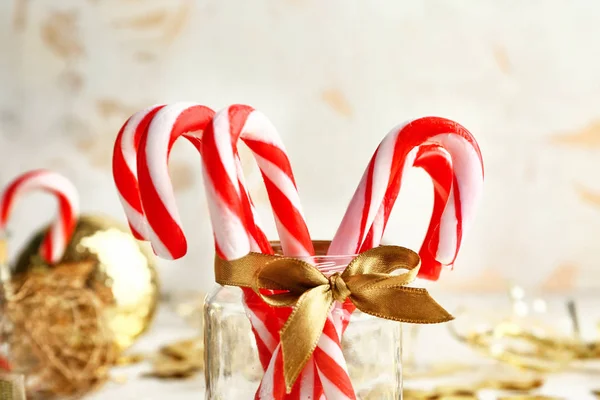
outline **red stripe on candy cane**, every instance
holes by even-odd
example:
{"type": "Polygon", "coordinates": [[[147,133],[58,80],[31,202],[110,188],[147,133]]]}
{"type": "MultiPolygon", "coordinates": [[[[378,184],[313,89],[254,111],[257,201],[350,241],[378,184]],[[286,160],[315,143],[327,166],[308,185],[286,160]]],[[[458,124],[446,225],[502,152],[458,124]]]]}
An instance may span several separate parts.
{"type": "Polygon", "coordinates": [[[58,200],[58,215],[45,235],[40,248],[40,254],[46,262],[53,264],[61,259],[74,231],[78,215],[79,201],[76,189],[68,179],[58,173],[46,170],[34,170],[19,176],[6,186],[0,200],[0,230],[5,231],[11,213],[18,199],[29,192],[39,190],[48,192],[56,196],[58,200]]]}
{"type": "Polygon", "coordinates": [[[113,176],[120,200],[133,235],[136,239],[145,240],[149,240],[150,235],[148,223],[145,217],[142,206],[139,193],[139,187],[137,175],[137,160],[138,148],[142,137],[146,132],[148,127],[155,114],[165,105],[156,105],[143,110],[136,113],[128,119],[119,132],[114,145],[113,154],[113,176]]]}

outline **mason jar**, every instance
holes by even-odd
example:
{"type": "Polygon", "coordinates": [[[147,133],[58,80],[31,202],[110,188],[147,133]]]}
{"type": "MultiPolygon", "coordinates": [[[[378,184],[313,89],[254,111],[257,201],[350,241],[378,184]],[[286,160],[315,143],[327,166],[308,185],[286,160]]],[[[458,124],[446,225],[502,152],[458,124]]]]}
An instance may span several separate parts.
{"type": "MultiPolygon", "coordinates": [[[[264,373],[259,357],[259,353],[244,302],[243,290],[236,287],[225,287],[218,285],[206,298],[204,309],[204,325],[206,400],[253,399],[264,373]]],[[[350,377],[358,399],[367,400],[391,400],[402,399],[402,328],[401,323],[374,317],[356,310],[352,314],[340,307],[334,307],[332,311],[333,320],[346,327],[342,340],[342,348],[347,364],[350,377]]],[[[316,256],[302,259],[315,265],[326,275],[342,271],[355,256],[325,256],[326,242],[315,242],[316,256]]],[[[273,244],[276,252],[280,251],[278,244],[273,244]]]]}

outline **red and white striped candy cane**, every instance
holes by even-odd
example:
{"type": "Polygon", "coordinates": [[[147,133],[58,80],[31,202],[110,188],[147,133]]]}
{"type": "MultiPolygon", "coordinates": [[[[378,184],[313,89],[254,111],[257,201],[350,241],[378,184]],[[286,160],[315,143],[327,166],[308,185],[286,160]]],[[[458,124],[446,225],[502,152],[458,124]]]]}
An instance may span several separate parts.
{"type": "MultiPolygon", "coordinates": [[[[212,118],[212,114],[206,107],[185,105],[180,103],[160,109],[150,123],[147,132],[140,140],[138,159],[138,176],[143,208],[149,225],[149,236],[157,254],[167,258],[176,258],[185,254],[186,244],[175,202],[167,168],[168,155],[172,146],[177,138],[183,135],[190,139],[198,150],[202,150],[200,135],[212,118]],[[190,131],[196,132],[190,135],[190,131]]],[[[274,326],[277,320],[268,315],[273,311],[253,294],[250,290],[246,297],[246,306],[257,340],[261,360],[266,368],[276,342],[276,337],[279,326],[274,326]]],[[[235,164],[237,169],[236,183],[240,189],[240,201],[243,212],[241,216],[248,230],[244,239],[253,251],[272,252],[266,237],[259,226],[255,224],[255,211],[244,184],[239,159],[236,154],[235,164]]]]}
{"type": "MultiPolygon", "coordinates": [[[[212,182],[212,188],[207,189],[213,222],[213,227],[223,226],[223,215],[236,215],[236,188],[231,177],[232,160],[236,153],[235,144],[238,138],[242,139],[254,153],[272,203],[284,253],[297,256],[309,256],[315,253],[302,215],[299,208],[299,200],[288,158],[273,125],[261,114],[247,106],[232,106],[216,114],[211,128],[206,130],[203,142],[206,183],[212,182]]],[[[277,349],[275,356],[266,372],[258,395],[264,398],[282,398],[285,392],[282,377],[276,375],[276,367],[279,354],[277,349]]],[[[315,374],[310,362],[302,377],[299,385],[295,385],[292,396],[297,392],[300,398],[319,398],[317,379],[310,376],[315,374]]],[[[215,230],[218,249],[226,256],[224,247],[236,242],[242,233],[236,234],[236,229],[215,230]]],[[[327,342],[328,353],[341,354],[338,343],[336,348],[327,342]]],[[[334,339],[329,342],[340,341],[330,322],[328,326],[334,339]]],[[[330,360],[329,364],[333,370],[340,367],[330,360]]],[[[238,258],[248,251],[244,249],[241,254],[233,255],[238,258]]]]}
{"type": "MultiPolygon", "coordinates": [[[[427,260],[427,251],[438,264],[423,265],[419,273],[420,277],[435,280],[439,277],[441,265],[448,266],[452,265],[459,251],[464,232],[471,224],[483,185],[483,163],[478,145],[472,135],[458,123],[440,117],[426,117],[396,127],[386,136],[376,151],[352,200],[330,248],[330,254],[350,254],[360,251],[374,222],[384,227],[398,192],[401,180],[406,168],[411,166],[420,146],[435,145],[444,149],[450,155],[453,175],[449,193],[443,210],[436,221],[432,221],[427,237],[432,241],[423,245],[422,252],[427,260]],[[377,215],[383,217],[383,222],[377,222],[377,215]]],[[[370,243],[379,243],[382,229],[377,229],[381,232],[370,243]]]]}
{"type": "MultiPolygon", "coordinates": [[[[140,138],[137,160],[137,170],[139,182],[139,195],[148,224],[149,239],[158,255],[168,259],[180,258],[187,252],[187,244],[178,213],[167,168],[170,151],[176,140],[181,136],[186,137],[202,154],[201,135],[212,120],[214,112],[206,107],[188,103],[176,103],[160,109],[152,119],[146,131],[140,138]]],[[[261,300],[247,302],[247,311],[256,334],[260,357],[266,367],[275,346],[277,329],[271,325],[276,321],[266,317],[270,310],[261,300]]],[[[259,251],[270,248],[267,238],[259,227],[253,225],[249,230],[246,240],[250,242],[253,251],[259,251]]],[[[254,209],[244,184],[239,158],[236,162],[237,174],[237,182],[242,189],[242,201],[245,208],[254,216],[254,209]]]]}
{"type": "MultiPolygon", "coordinates": [[[[201,133],[212,118],[214,112],[207,107],[191,103],[181,102],[166,106],[162,105],[148,108],[133,115],[122,128],[115,143],[113,158],[113,174],[132,232],[138,232],[139,239],[152,240],[155,251],[165,258],[176,258],[168,250],[159,236],[163,231],[156,233],[151,229],[143,209],[138,179],[138,150],[146,146],[148,130],[151,124],[154,132],[152,136],[165,135],[169,142],[169,150],[179,136],[185,136],[200,152],[201,148],[200,141],[201,133]]],[[[271,337],[270,350],[267,355],[259,342],[261,353],[267,364],[275,344],[275,339],[271,337]]],[[[252,325],[261,327],[260,320],[256,314],[266,310],[248,310],[251,320],[258,321],[252,325]]],[[[183,232],[178,231],[183,241],[183,254],[187,250],[183,232]]],[[[253,206],[248,197],[249,207],[255,212],[253,206]]],[[[267,241],[261,231],[262,237],[256,240],[267,241]]],[[[238,167],[241,172],[241,166],[238,159],[238,167]]]]}
{"type": "Polygon", "coordinates": [[[44,170],[33,170],[17,177],[5,188],[0,199],[0,231],[5,231],[8,220],[15,205],[20,197],[32,191],[46,191],[56,196],[59,203],[59,210],[58,215],[43,239],[40,249],[41,256],[47,263],[54,264],[61,259],[73,233],[77,221],[79,209],[79,202],[77,190],[67,178],[55,172],[44,170]]]}
{"type": "MultiPolygon", "coordinates": [[[[420,251],[421,263],[425,268],[434,269],[441,268],[441,264],[435,260],[428,249],[429,243],[439,241],[439,231],[436,230],[450,194],[453,178],[451,156],[443,147],[433,144],[421,146],[412,150],[407,157],[406,165],[423,168],[429,175],[432,180],[434,188],[434,204],[429,226],[420,251]]],[[[380,208],[374,221],[359,251],[360,252],[379,246],[393,206],[393,202],[384,205],[380,208]]],[[[400,191],[401,180],[393,180],[388,187],[385,198],[396,199],[400,191]]],[[[350,321],[349,316],[355,308],[351,302],[347,302],[342,306],[348,317],[341,320],[342,330],[344,330],[350,321]]]]}
{"type": "MultiPolygon", "coordinates": [[[[150,228],[143,209],[140,197],[137,169],[138,149],[142,138],[146,133],[151,122],[158,111],[166,105],[156,105],[136,113],[128,119],[119,132],[115,142],[113,153],[113,176],[123,208],[133,235],[138,239],[149,241],[151,233],[150,228]]],[[[215,113],[206,107],[191,103],[180,102],[169,106],[170,112],[182,112],[177,120],[179,125],[177,129],[200,151],[200,140],[202,124],[207,123],[206,113],[211,115],[215,113]],[[198,111],[201,115],[197,115],[198,111]]],[[[254,207],[250,203],[253,213],[255,213],[254,207]]],[[[241,172],[241,164],[237,167],[241,172]]]]}
{"type": "MultiPolygon", "coordinates": [[[[413,166],[424,169],[432,180],[434,191],[434,200],[433,209],[428,228],[419,253],[421,258],[421,265],[430,270],[441,270],[441,264],[434,257],[428,247],[432,243],[438,243],[440,232],[437,228],[450,194],[453,180],[452,160],[449,153],[442,147],[438,145],[425,145],[419,147],[413,166]]],[[[390,206],[382,206],[379,211],[361,248],[360,252],[379,246],[392,209],[390,206]]],[[[400,191],[401,180],[394,180],[388,188],[385,198],[396,199],[400,191]]],[[[413,160],[410,155],[408,159],[413,160]]]]}
{"type": "MultiPolygon", "coordinates": [[[[296,256],[309,256],[315,254],[300,208],[299,200],[290,164],[282,144],[272,124],[261,114],[250,107],[237,105],[221,111],[215,115],[211,128],[207,128],[203,138],[203,154],[205,181],[208,186],[207,191],[215,235],[217,250],[222,257],[236,259],[248,253],[249,249],[239,245],[247,234],[244,218],[234,218],[244,213],[239,200],[239,189],[235,182],[233,166],[237,151],[235,145],[240,137],[254,154],[263,176],[274,212],[277,226],[284,253],[296,256]]],[[[324,387],[326,392],[352,392],[351,386],[339,343],[339,334],[329,319],[318,349],[324,353],[316,352],[315,357],[318,365],[321,358],[321,368],[317,370],[338,373],[330,387],[324,387]]],[[[276,375],[276,367],[280,362],[280,353],[276,350],[275,357],[265,374],[259,393],[262,398],[282,398],[286,392],[281,377],[276,375]]],[[[302,396],[318,398],[316,378],[311,382],[310,376],[312,367],[309,362],[308,369],[304,371],[305,375],[295,387],[302,396]]]]}
{"type": "MultiPolygon", "coordinates": [[[[201,150],[200,139],[202,131],[211,118],[214,112],[208,108],[200,105],[189,103],[177,103],[167,106],[155,106],[134,114],[125,124],[119,133],[115,145],[113,160],[113,175],[123,203],[123,207],[129,220],[132,231],[143,232],[139,237],[146,240],[154,239],[155,251],[165,258],[175,258],[170,254],[166,253],[166,248],[159,237],[152,231],[144,213],[140,195],[137,169],[138,157],[138,151],[152,121],[154,131],[166,133],[170,139],[170,147],[179,136],[185,136],[199,151],[201,150]]],[[[265,311],[254,308],[254,312],[248,311],[252,319],[260,322],[256,313],[265,311]]],[[[263,356],[266,364],[270,358],[271,353],[269,352],[263,356]]],[[[274,337],[270,343],[271,349],[276,345],[274,337]]],[[[266,241],[263,233],[261,238],[255,239],[266,241]]],[[[255,212],[251,202],[248,206],[255,212]]],[[[263,349],[260,354],[265,354],[263,349]]],[[[183,244],[185,253],[185,241],[183,244]]]]}
{"type": "MultiPolygon", "coordinates": [[[[203,138],[203,155],[205,180],[218,252],[224,257],[238,258],[248,253],[248,248],[234,246],[244,238],[244,220],[239,218],[232,224],[232,216],[240,215],[239,189],[236,187],[232,169],[236,153],[236,143],[240,137],[254,154],[264,180],[273,208],[277,227],[285,254],[297,256],[310,256],[315,254],[304,218],[300,210],[299,198],[288,158],[284,148],[274,127],[262,114],[247,106],[236,105],[216,113],[211,127],[207,129],[203,138]]],[[[285,397],[285,388],[280,370],[281,356],[278,345],[257,394],[257,398],[279,399],[285,397]]],[[[320,398],[319,382],[314,373],[314,367],[311,360],[293,389],[290,398],[320,398]]],[[[329,320],[326,329],[333,339],[325,337],[321,346],[328,354],[341,355],[338,334],[329,320]]],[[[342,369],[343,377],[334,384],[342,383],[344,376],[350,386],[343,358],[341,365],[335,357],[323,362],[329,369],[321,368],[328,371],[342,369]]]]}
{"type": "Polygon", "coordinates": [[[314,251],[302,211],[295,182],[287,154],[275,128],[264,115],[248,106],[240,105],[233,105],[217,113],[203,136],[203,160],[206,167],[203,171],[206,178],[208,200],[218,248],[224,256],[238,258],[248,253],[248,246],[241,245],[246,229],[246,221],[239,217],[244,212],[238,201],[241,197],[235,174],[235,166],[237,155],[237,142],[241,138],[253,153],[262,175],[273,209],[277,228],[284,253],[297,256],[310,256],[314,251]],[[227,225],[227,229],[220,228],[227,225]]]}
{"type": "MultiPolygon", "coordinates": [[[[462,236],[462,228],[465,202],[461,203],[461,194],[467,198],[467,213],[472,214],[480,194],[483,180],[483,163],[477,143],[467,130],[452,121],[432,117],[415,121],[414,130],[408,129],[413,123],[399,126],[390,132],[382,142],[373,157],[364,175],[352,201],[356,210],[357,204],[363,199],[364,208],[362,213],[355,214],[355,228],[358,234],[344,244],[343,233],[344,221],[335,236],[336,246],[333,251],[354,251],[361,252],[379,245],[394,203],[400,190],[402,178],[406,168],[413,166],[423,168],[430,176],[434,185],[434,206],[429,226],[419,254],[421,258],[421,277],[437,280],[443,264],[438,255],[438,244],[454,233],[441,229],[442,220],[449,225],[448,216],[456,218],[455,228],[459,237],[456,241],[455,252],[451,259],[453,261],[459,249],[462,236]],[[371,226],[362,243],[359,241],[363,234],[360,230],[369,222],[369,213],[368,206],[376,207],[380,204],[371,226]],[[380,199],[381,184],[387,185],[383,199],[380,203],[373,199],[380,199]],[[443,136],[459,135],[453,140],[443,136]],[[455,172],[453,162],[457,162],[459,169],[455,172]],[[388,175],[385,168],[390,168],[388,175]],[[354,241],[359,236],[358,243],[354,241]]],[[[351,229],[350,213],[351,205],[344,218],[346,224],[345,229],[351,229]]],[[[354,309],[354,305],[348,302],[343,305],[344,310],[351,313],[354,309]]],[[[349,321],[344,321],[343,330],[349,321]]]]}

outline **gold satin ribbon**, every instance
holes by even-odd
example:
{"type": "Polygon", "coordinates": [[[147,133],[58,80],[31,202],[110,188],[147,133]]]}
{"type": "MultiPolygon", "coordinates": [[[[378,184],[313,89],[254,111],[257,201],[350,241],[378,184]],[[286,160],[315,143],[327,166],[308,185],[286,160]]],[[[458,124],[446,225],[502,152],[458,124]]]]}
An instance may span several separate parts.
{"type": "Polygon", "coordinates": [[[321,335],[330,309],[334,301],[343,302],[348,298],[360,311],[382,318],[403,322],[425,324],[446,322],[454,318],[436,302],[425,289],[404,287],[416,278],[420,265],[420,259],[417,253],[399,246],[381,246],[361,253],[350,262],[344,271],[327,277],[314,266],[299,259],[281,256],[251,253],[237,260],[228,261],[215,257],[215,282],[224,285],[252,288],[268,305],[275,307],[296,306],[280,332],[286,388],[288,393],[314,350],[321,335]],[[261,289],[287,291],[279,294],[262,294],[261,289]],[[391,275],[397,269],[408,270],[403,273],[391,275]]]}

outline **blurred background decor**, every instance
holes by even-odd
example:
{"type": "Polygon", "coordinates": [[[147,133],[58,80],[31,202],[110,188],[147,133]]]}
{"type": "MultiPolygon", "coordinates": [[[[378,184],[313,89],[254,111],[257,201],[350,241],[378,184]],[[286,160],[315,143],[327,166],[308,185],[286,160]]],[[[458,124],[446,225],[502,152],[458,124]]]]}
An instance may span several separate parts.
{"type": "MultiPolygon", "coordinates": [[[[133,112],[157,102],[196,101],[218,109],[234,102],[248,103],[267,112],[280,131],[290,153],[309,226],[315,238],[331,238],[342,216],[342,205],[347,203],[378,140],[398,121],[421,115],[439,115],[458,120],[476,134],[486,161],[486,194],[475,225],[452,274],[444,274],[438,288],[445,291],[502,292],[514,280],[527,289],[541,287],[554,292],[597,288],[600,276],[594,261],[599,251],[595,238],[600,237],[600,191],[595,174],[600,133],[597,106],[600,96],[595,90],[600,62],[586,50],[595,47],[597,6],[584,0],[569,4],[561,0],[521,3],[486,0],[468,5],[440,0],[412,3],[388,1],[370,2],[333,0],[323,4],[314,0],[231,2],[188,0],[119,1],[115,0],[10,0],[0,3],[0,40],[4,55],[0,67],[0,148],[3,161],[2,181],[26,169],[41,166],[56,169],[72,178],[81,192],[84,211],[101,210],[120,220],[124,219],[110,174],[111,147],[118,129],[133,112]],[[315,162],[300,162],[308,153],[315,162]]],[[[191,146],[177,144],[171,170],[191,247],[186,260],[159,263],[164,291],[209,289],[212,278],[208,269],[196,267],[212,263],[211,234],[201,188],[200,163],[191,146]]],[[[417,170],[406,182],[408,195],[399,200],[387,233],[387,240],[415,248],[422,240],[431,204],[429,181],[417,170]]],[[[29,226],[48,210],[18,211],[14,220],[29,226]]],[[[249,187],[256,192],[261,176],[252,162],[245,162],[249,187]]],[[[269,223],[266,197],[258,193],[253,197],[262,216],[269,223]]],[[[23,232],[15,237],[16,244],[27,241],[23,232]]],[[[267,223],[268,233],[275,238],[274,224],[267,223]]]]}
{"type": "MultiPolygon", "coordinates": [[[[600,6],[594,2],[553,0],[528,2],[484,0],[469,3],[434,0],[419,2],[340,0],[257,0],[249,3],[194,0],[7,0],[0,3],[0,127],[1,183],[26,170],[42,166],[58,170],[71,178],[80,190],[84,213],[99,210],[120,221],[125,221],[110,173],[112,144],[120,126],[132,113],[154,103],[192,100],[218,109],[233,102],[249,103],[266,112],[278,128],[289,152],[313,238],[329,238],[335,232],[355,185],[380,138],[398,121],[421,115],[440,115],[458,120],[476,134],[486,161],[486,195],[474,226],[452,273],[444,273],[438,284],[427,288],[463,310],[455,324],[460,341],[479,333],[507,333],[499,327],[523,328],[543,324],[554,340],[578,340],[587,345],[598,341],[597,289],[600,285],[600,271],[596,266],[600,248],[600,188],[597,178],[599,142],[600,59],[594,55],[598,37],[600,6]],[[579,340],[566,306],[574,298],[579,318],[579,340]],[[518,301],[506,292],[516,283],[529,298],[518,301]]],[[[147,373],[149,356],[170,341],[196,338],[201,328],[201,297],[212,285],[212,235],[202,189],[197,151],[185,144],[175,146],[171,174],[191,246],[185,259],[174,262],[158,261],[158,273],[170,307],[159,310],[159,330],[143,338],[129,351],[133,362],[111,373],[113,382],[90,399],[137,398],[143,389],[158,396],[165,383],[173,400],[186,399],[204,389],[197,359],[163,369],[165,375],[196,374],[174,385],[153,380],[120,379],[147,373]]],[[[529,372],[515,385],[515,369],[478,344],[461,343],[443,327],[425,327],[408,332],[406,382],[414,398],[434,398],[444,394],[440,386],[472,381],[470,388],[445,394],[494,400],[500,395],[491,388],[531,388],[532,395],[593,400],[597,379],[592,360],[550,359],[551,371],[529,372]],[[496,384],[509,367],[508,382],[496,384]]],[[[404,183],[407,188],[396,206],[385,241],[414,248],[421,242],[431,208],[431,188],[426,175],[416,169],[404,183]]],[[[14,248],[28,248],[29,235],[55,207],[32,195],[15,212],[14,248]]],[[[269,235],[276,237],[257,166],[242,157],[249,187],[269,235]]]]}
{"type": "Polygon", "coordinates": [[[108,219],[96,216],[79,216],[79,203],[77,191],[67,177],[50,170],[39,169],[21,173],[5,186],[0,194],[0,341],[2,352],[2,369],[24,375],[27,394],[31,399],[79,398],[108,381],[110,368],[114,366],[119,356],[149,325],[154,315],[158,297],[158,282],[151,256],[145,252],[131,234],[108,219]],[[10,216],[22,198],[35,191],[52,194],[59,206],[53,217],[50,225],[35,236],[27,248],[23,250],[15,267],[8,262],[10,235],[10,216]]]}

